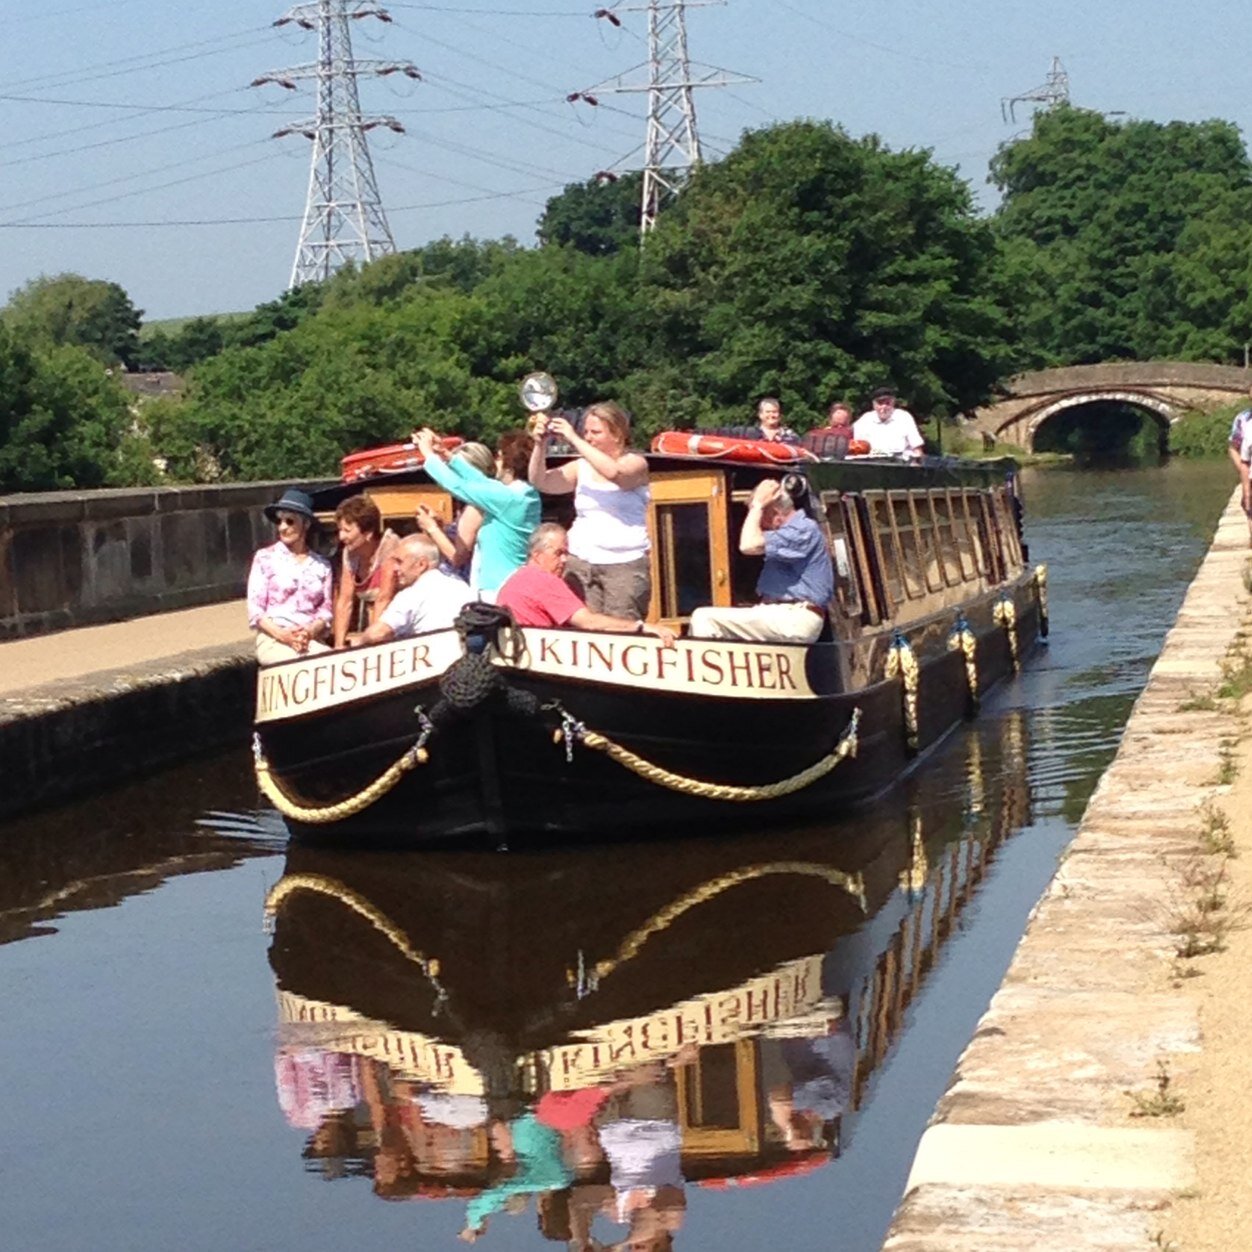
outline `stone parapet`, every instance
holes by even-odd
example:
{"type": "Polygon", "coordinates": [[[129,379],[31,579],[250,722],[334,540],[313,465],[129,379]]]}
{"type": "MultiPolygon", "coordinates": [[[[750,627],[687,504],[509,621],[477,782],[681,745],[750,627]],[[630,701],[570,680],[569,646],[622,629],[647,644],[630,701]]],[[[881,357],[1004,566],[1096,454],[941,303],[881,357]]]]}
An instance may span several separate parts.
{"type": "Polygon", "coordinates": [[[1193,1134],[1165,1117],[1141,1117],[1132,1093],[1151,1098],[1170,1062],[1201,1048],[1196,1005],[1170,985],[1177,935],[1170,904],[1200,853],[1201,806],[1220,792],[1227,716],[1193,697],[1213,689],[1250,604],[1243,577],[1248,559],[1248,531],[1235,493],[1127,724],[1117,756],[1098,785],[1063,863],[1034,913],[1001,987],[982,1019],[918,1148],[908,1185],[884,1246],[890,1252],[944,1252],[948,1250],[1141,1249],[1160,1243],[1161,1212],[1196,1179],[1193,1134]]]}
{"type": "Polygon", "coordinates": [[[290,483],[265,483],[25,494],[0,497],[0,640],[222,601],[242,595],[251,556],[273,533],[262,512],[290,483]]]}

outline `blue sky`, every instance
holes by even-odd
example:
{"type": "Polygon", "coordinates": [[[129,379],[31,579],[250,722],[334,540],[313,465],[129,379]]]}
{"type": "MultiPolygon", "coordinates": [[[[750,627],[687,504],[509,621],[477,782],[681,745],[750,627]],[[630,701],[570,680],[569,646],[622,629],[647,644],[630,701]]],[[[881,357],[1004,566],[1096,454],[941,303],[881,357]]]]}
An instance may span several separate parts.
{"type": "MultiPolygon", "coordinates": [[[[69,271],[119,282],[149,318],[245,309],[279,294],[288,280],[307,188],[310,145],[300,138],[270,139],[271,132],[314,111],[311,95],[246,85],[263,73],[313,59],[316,37],[271,25],[286,9],[267,0],[219,0],[193,7],[158,0],[48,0],[5,15],[6,37],[0,56],[0,299],[34,276],[69,271]]],[[[1230,0],[1078,0],[834,3],[824,0],[729,0],[687,10],[691,60],[759,79],[757,83],[697,93],[698,118],[711,157],[731,148],[742,130],[800,116],[833,119],[857,135],[875,131],[893,148],[930,148],[939,162],[960,167],[986,209],[994,205],[985,170],[995,148],[1029,123],[1003,121],[1000,101],[1043,84],[1054,54],[1065,63],[1075,104],[1156,120],[1226,118],[1248,129],[1252,96],[1245,88],[1249,35],[1245,10],[1230,0]]],[[[447,235],[513,236],[529,244],[546,197],[604,168],[629,168],[643,146],[643,97],[603,95],[600,109],[565,103],[565,96],[635,68],[646,58],[646,16],[620,5],[621,30],[591,15],[608,0],[382,0],[395,21],[355,23],[357,56],[412,61],[424,75],[422,83],[362,82],[363,108],[397,116],[408,134],[374,133],[372,147],[380,189],[399,248],[447,235]]]]}

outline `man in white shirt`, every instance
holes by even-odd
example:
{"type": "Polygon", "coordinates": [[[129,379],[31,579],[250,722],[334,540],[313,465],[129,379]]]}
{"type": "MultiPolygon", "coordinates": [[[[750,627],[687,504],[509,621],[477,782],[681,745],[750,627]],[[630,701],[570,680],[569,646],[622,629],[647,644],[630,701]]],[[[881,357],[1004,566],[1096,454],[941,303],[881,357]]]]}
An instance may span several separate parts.
{"type": "Polygon", "coordinates": [[[913,417],[908,411],[896,407],[894,389],[882,386],[874,392],[872,398],[873,407],[857,419],[853,427],[853,438],[869,443],[871,456],[901,456],[911,459],[919,455],[924,443],[913,417]]]}
{"type": "Polygon", "coordinates": [[[348,635],[347,642],[352,646],[384,643],[418,634],[452,627],[462,607],[474,598],[465,581],[439,570],[440,554],[435,542],[424,534],[413,534],[402,539],[390,558],[395,566],[397,585],[401,588],[376,622],[364,631],[348,635]]]}

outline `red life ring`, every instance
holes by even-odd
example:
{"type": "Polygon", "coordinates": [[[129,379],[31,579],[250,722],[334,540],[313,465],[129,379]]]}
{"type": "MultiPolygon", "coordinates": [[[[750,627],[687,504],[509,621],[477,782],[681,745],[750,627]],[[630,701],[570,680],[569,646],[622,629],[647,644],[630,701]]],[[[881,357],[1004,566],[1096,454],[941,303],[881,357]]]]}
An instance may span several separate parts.
{"type": "Polygon", "coordinates": [[[651,448],[653,452],[677,455],[705,457],[744,463],[786,464],[817,459],[812,452],[798,445],[758,439],[751,439],[692,432],[665,431],[653,438],[651,448]]]}
{"type": "MultiPolygon", "coordinates": [[[[423,459],[413,443],[400,443],[354,452],[343,457],[341,464],[342,482],[349,483],[367,480],[381,474],[397,473],[422,467],[423,459]]],[[[443,446],[450,449],[458,446],[464,441],[460,436],[451,435],[442,437],[443,446]]]]}

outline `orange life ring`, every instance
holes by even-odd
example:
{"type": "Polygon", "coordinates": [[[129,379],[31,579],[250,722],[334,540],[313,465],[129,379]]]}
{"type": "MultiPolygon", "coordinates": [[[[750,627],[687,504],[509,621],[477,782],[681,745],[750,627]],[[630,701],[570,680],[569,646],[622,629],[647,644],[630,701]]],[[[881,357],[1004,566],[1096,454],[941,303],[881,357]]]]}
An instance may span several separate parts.
{"type": "Polygon", "coordinates": [[[666,431],[654,437],[651,446],[652,452],[721,459],[741,463],[785,464],[816,459],[813,453],[798,445],[758,439],[751,439],[692,432],[666,431]]]}
{"type": "MultiPolygon", "coordinates": [[[[400,443],[354,452],[344,456],[341,462],[342,482],[349,483],[367,480],[381,474],[397,473],[422,467],[423,459],[413,443],[400,443]]],[[[450,449],[459,446],[463,441],[460,436],[451,435],[442,437],[443,446],[450,449]]]]}

